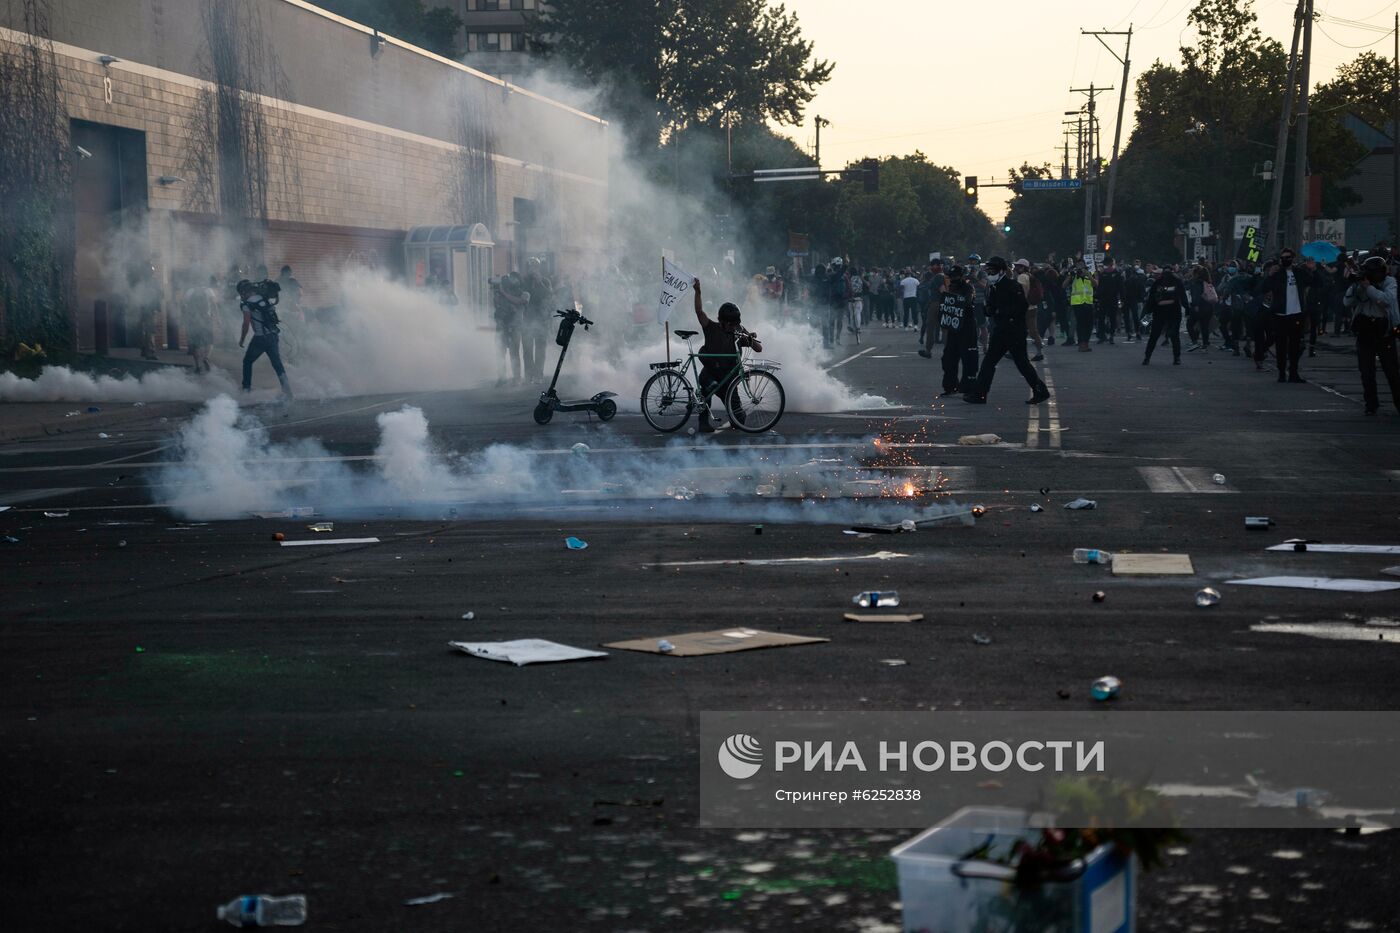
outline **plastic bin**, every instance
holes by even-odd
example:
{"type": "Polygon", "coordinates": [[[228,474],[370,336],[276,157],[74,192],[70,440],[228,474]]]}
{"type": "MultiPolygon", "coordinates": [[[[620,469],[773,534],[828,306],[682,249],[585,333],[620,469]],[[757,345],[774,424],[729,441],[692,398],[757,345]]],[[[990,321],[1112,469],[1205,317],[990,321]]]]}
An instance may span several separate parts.
{"type": "Polygon", "coordinates": [[[972,807],[960,810],[942,822],[890,851],[897,867],[906,933],[995,933],[1002,931],[1034,931],[1038,933],[1131,933],[1135,928],[1136,859],[1116,853],[1110,846],[1101,846],[1088,855],[1072,880],[1047,882],[1023,889],[1008,882],[1011,871],[1004,866],[962,858],[988,841],[1003,851],[1018,839],[1034,839],[1048,822],[1019,809],[972,807]]]}

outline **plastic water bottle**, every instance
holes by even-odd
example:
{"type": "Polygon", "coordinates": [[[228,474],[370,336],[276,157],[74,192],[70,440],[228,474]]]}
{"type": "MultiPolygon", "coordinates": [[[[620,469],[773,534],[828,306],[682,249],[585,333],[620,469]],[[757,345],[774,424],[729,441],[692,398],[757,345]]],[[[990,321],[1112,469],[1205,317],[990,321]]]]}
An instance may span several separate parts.
{"type": "Polygon", "coordinates": [[[1111,676],[1104,676],[1095,681],[1091,687],[1091,694],[1096,701],[1105,701],[1117,697],[1121,689],[1121,682],[1118,678],[1111,676]]]}
{"type": "Polygon", "coordinates": [[[1221,594],[1215,588],[1207,587],[1197,592],[1195,600],[1197,606],[1203,608],[1214,606],[1220,603],[1222,598],[1221,594]]]}
{"type": "Polygon", "coordinates": [[[900,602],[899,594],[894,591],[867,591],[856,595],[853,599],[854,603],[862,608],[878,607],[882,608],[899,606],[900,602]]]}
{"type": "Polygon", "coordinates": [[[1106,564],[1111,562],[1113,558],[1113,553],[1104,550],[1084,548],[1076,548],[1073,552],[1073,559],[1076,564],[1106,564]]]}
{"type": "Polygon", "coordinates": [[[217,917],[230,925],[241,928],[283,926],[297,926],[305,923],[307,915],[307,904],[305,895],[294,895],[282,897],[273,897],[269,895],[247,895],[236,898],[228,904],[217,907],[217,917]]]}

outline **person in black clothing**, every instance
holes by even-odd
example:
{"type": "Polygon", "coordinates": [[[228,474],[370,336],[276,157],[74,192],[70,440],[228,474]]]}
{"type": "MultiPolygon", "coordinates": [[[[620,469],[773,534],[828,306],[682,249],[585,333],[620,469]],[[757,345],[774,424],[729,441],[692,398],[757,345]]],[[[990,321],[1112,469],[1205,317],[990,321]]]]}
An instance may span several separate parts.
{"type": "Polygon", "coordinates": [[[1049,398],[1049,391],[1028,358],[1026,343],[1028,337],[1026,315],[1029,306],[1025,292],[1013,276],[1008,275],[1006,261],[1000,257],[992,257],[986,262],[987,282],[987,319],[992,329],[986,354],[973,390],[963,395],[964,402],[984,404],[998,363],[1003,356],[1010,355],[1019,371],[1034,392],[1026,404],[1037,404],[1049,398]]]}
{"type": "MultiPolygon", "coordinates": [[[[700,280],[695,278],[693,286],[694,294],[694,309],[705,340],[700,350],[701,366],[699,377],[701,398],[700,405],[699,432],[712,433],[727,426],[713,424],[710,413],[709,400],[713,395],[723,399],[738,372],[737,367],[740,360],[739,347],[747,346],[762,353],[762,345],[754,334],[740,326],[741,316],[739,308],[731,302],[725,302],[719,308],[717,321],[709,318],[703,310],[700,280]]],[[[744,413],[736,404],[730,415],[743,424],[744,413]]]]}
{"type": "Polygon", "coordinates": [[[1145,296],[1146,286],[1146,278],[1141,269],[1135,266],[1129,268],[1124,276],[1123,299],[1123,311],[1125,342],[1132,343],[1140,336],[1141,326],[1140,320],[1141,306],[1145,296]]]}
{"type": "Polygon", "coordinates": [[[1118,270],[1114,259],[1110,257],[1105,260],[1103,269],[1100,273],[1095,296],[1098,310],[1097,331],[1097,342],[1113,344],[1120,310],[1120,304],[1124,291],[1124,281],[1122,273],[1118,270]]]}
{"type": "MultiPolygon", "coordinates": [[[[935,325],[945,332],[944,349],[942,354],[943,396],[950,396],[960,392],[974,392],[978,366],[978,335],[974,307],[974,294],[972,286],[966,281],[964,268],[954,264],[949,270],[946,288],[940,296],[942,302],[938,307],[939,318],[935,325]]],[[[931,358],[931,350],[921,349],[918,353],[926,358],[931,358]]]]}
{"type": "Polygon", "coordinates": [[[1299,374],[1298,368],[1303,349],[1304,330],[1306,321],[1305,289],[1313,283],[1315,263],[1310,262],[1308,267],[1294,267],[1295,252],[1286,247],[1280,253],[1277,268],[1263,279],[1260,288],[1272,295],[1271,308],[1279,382],[1301,383],[1305,381],[1299,374]]]}
{"type": "Polygon", "coordinates": [[[1152,323],[1147,342],[1143,365],[1149,365],[1153,352],[1164,333],[1168,334],[1173,350],[1173,365],[1179,365],[1181,360],[1180,327],[1185,304],[1186,287],[1171,266],[1166,266],[1148,289],[1145,304],[1152,314],[1152,323]]]}

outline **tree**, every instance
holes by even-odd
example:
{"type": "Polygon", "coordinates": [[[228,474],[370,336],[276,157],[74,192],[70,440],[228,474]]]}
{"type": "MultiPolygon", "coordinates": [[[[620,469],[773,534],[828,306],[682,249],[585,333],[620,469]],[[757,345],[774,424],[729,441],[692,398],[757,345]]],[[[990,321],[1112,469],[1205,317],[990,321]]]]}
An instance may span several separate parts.
{"type": "Polygon", "coordinates": [[[423,0],[311,0],[317,5],[336,14],[374,28],[448,58],[457,58],[462,52],[461,41],[462,20],[449,9],[442,7],[426,8],[423,0]]]}
{"type": "MultiPolygon", "coordinates": [[[[1085,196],[1082,189],[1078,191],[1040,191],[1014,194],[1008,206],[1007,221],[1012,230],[1007,238],[1009,247],[1016,256],[1041,259],[1054,252],[1062,256],[1074,251],[1082,240],[1082,222],[1085,196]]],[[[1055,177],[1049,165],[1034,166],[1024,162],[1021,167],[1010,171],[1011,183],[1017,184],[1026,179],[1047,179],[1055,177]]]]}
{"type": "Polygon", "coordinates": [[[664,136],[698,126],[718,126],[722,118],[749,122],[800,123],[806,105],[833,71],[831,63],[813,58],[813,44],[804,40],[795,15],[764,0],[553,0],[534,24],[532,38],[547,56],[554,56],[601,87],[640,147],[653,146],[664,136]]]}

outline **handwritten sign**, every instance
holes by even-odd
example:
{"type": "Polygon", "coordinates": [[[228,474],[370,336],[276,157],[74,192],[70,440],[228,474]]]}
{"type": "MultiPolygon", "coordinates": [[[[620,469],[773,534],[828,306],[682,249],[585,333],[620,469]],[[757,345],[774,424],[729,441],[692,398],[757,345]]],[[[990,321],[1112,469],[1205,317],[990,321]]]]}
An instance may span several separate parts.
{"type": "Polygon", "coordinates": [[[661,288],[657,310],[657,323],[667,323],[672,312],[692,289],[694,277],[681,268],[677,263],[663,257],[663,270],[661,288]]]}
{"type": "Polygon", "coordinates": [[[1258,242],[1258,230],[1253,224],[1245,227],[1243,234],[1239,239],[1239,244],[1237,249],[1236,258],[1240,260],[1258,264],[1262,255],[1262,250],[1258,242]]]}

